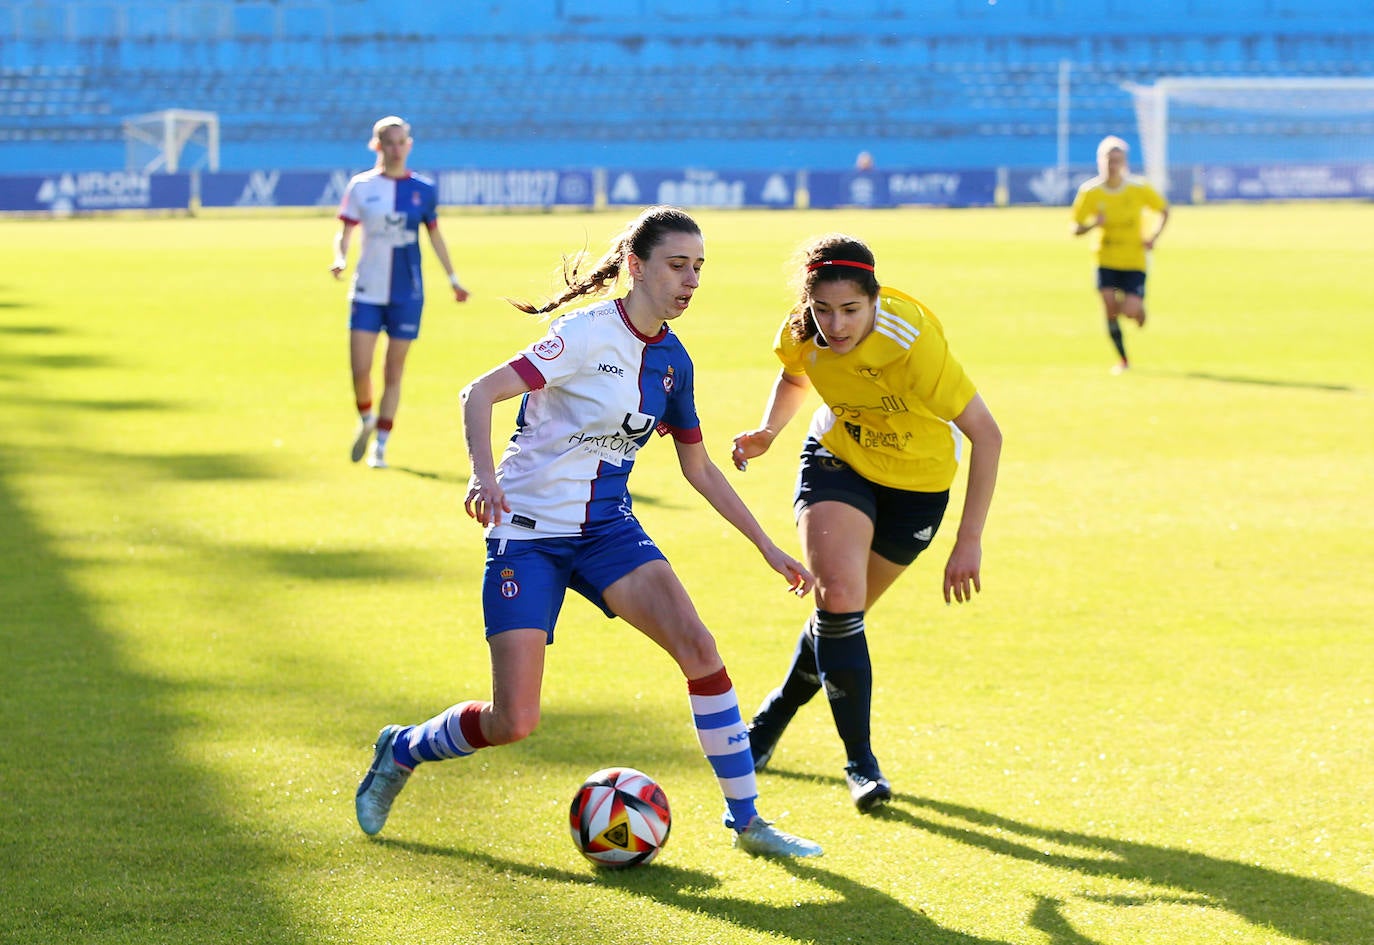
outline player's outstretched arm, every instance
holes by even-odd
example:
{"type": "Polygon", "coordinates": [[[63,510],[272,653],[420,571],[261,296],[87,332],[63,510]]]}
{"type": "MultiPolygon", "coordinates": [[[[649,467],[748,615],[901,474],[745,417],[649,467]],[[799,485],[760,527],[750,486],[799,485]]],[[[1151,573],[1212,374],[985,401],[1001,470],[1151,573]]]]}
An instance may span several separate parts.
{"type": "Polygon", "coordinates": [[[701,441],[691,443],[675,440],[680,466],[684,476],[697,492],[703,495],[716,511],[754,544],[772,568],[787,579],[790,591],[802,597],[809,592],[815,581],[814,575],[796,559],[780,550],[764,531],[762,527],[717,466],[711,461],[701,441]]]}

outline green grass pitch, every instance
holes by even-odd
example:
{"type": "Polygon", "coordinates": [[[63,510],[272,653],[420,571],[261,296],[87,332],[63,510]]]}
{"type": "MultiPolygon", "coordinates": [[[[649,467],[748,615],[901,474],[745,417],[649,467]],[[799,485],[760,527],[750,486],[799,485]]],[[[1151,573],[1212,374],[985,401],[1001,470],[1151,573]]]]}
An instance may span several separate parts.
{"type": "MultiPolygon", "coordinates": [[[[1374,207],[1297,205],[1179,207],[1154,259],[1146,328],[1126,327],[1134,370],[1118,378],[1094,295],[1090,243],[1070,238],[1066,210],[700,213],[709,255],[699,295],[677,327],[694,355],[707,448],[727,468],[731,435],[755,423],[776,368],[770,338],[789,301],[784,263],[801,239],[843,229],[875,246],[881,278],[930,304],[1005,431],[1005,455],[985,545],[983,593],[970,605],[945,607],[938,587],[954,521],[868,619],[876,669],[874,738],[897,797],[881,816],[858,816],[840,780],[843,757],[822,702],[804,709],[760,782],[764,813],[827,847],[825,858],[794,864],[752,860],[731,848],[715,783],[691,732],[685,688],[673,663],[628,628],[570,597],[548,663],[542,727],[527,742],[419,771],[378,839],[361,835],[351,799],[382,723],[417,721],[458,700],[490,693],[478,598],[483,543],[461,508],[467,474],[457,397],[463,384],[541,333],[501,297],[547,293],[561,254],[586,245],[598,253],[632,213],[444,216],[443,229],[473,301],[454,305],[430,256],[431,293],[384,473],[346,461],[353,426],[343,286],[328,275],[334,220],[320,216],[0,221],[0,925],[0,943],[530,943],[916,943],[937,945],[1367,945],[1374,937],[1374,316],[1374,207]],[[651,867],[600,874],[575,853],[566,829],[567,801],[586,773],[614,763],[640,767],[663,783],[675,811],[671,842],[651,867]]],[[[747,714],[778,680],[807,609],[679,476],[670,445],[657,442],[640,456],[635,508],[673,561],[720,642],[747,714]]],[[[768,455],[729,476],[780,544],[796,550],[789,506],[800,420],[768,455]]],[[[513,404],[498,407],[498,439],[507,436],[513,404]]]]}

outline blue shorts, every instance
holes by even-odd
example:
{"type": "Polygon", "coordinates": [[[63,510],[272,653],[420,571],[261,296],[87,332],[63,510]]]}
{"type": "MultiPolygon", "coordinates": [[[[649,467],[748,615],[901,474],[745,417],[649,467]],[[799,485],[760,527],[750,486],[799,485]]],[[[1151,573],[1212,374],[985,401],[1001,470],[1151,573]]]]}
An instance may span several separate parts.
{"type": "Polygon", "coordinates": [[[1146,272],[1138,270],[1124,270],[1101,267],[1097,269],[1097,286],[1098,290],[1109,289],[1115,289],[1126,295],[1132,295],[1144,298],[1145,292],[1146,272]]]}
{"type": "Polygon", "coordinates": [[[816,439],[808,437],[802,451],[793,510],[798,517],[806,507],[822,501],[838,501],[862,511],[873,523],[874,532],[870,547],[873,552],[898,565],[908,566],[930,545],[941,523],[949,498],[948,490],[931,493],[897,489],[872,482],[823,447],[816,439]]]}
{"type": "Polygon", "coordinates": [[[378,333],[384,328],[389,337],[401,340],[413,340],[418,338],[423,300],[383,305],[356,301],[351,303],[350,320],[350,330],[378,333]]]}
{"type": "Polygon", "coordinates": [[[648,562],[667,559],[634,518],[627,518],[597,528],[584,536],[564,538],[510,539],[488,539],[483,584],[483,608],[487,638],[508,630],[529,628],[544,629],[549,645],[553,642],[553,630],[568,588],[578,592],[611,617],[616,617],[601,595],[613,583],[648,562]]]}

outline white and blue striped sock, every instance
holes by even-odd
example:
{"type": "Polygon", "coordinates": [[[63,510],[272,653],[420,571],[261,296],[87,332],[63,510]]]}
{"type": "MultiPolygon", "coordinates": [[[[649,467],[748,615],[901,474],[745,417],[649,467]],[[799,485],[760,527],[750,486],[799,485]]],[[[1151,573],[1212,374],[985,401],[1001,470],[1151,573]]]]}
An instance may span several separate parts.
{"type": "Polygon", "coordinates": [[[757,815],[755,804],[758,795],[748,732],[742,720],[737,697],[727,671],[723,668],[708,676],[688,681],[689,696],[698,739],[715,773],[728,807],[730,824],[742,831],[757,815]]]}

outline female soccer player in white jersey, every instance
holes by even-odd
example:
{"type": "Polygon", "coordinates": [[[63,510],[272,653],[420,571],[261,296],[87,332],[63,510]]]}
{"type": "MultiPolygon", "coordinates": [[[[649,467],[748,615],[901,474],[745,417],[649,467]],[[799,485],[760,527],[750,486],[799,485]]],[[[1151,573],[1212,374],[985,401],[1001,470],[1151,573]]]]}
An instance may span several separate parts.
{"type": "Polygon", "coordinates": [[[1146,180],[1128,175],[1126,141],[1110,135],[1100,142],[1097,151],[1098,176],[1085,181],[1078,190],[1073,205],[1074,235],[1079,236],[1099,228],[1097,287],[1103,303],[1109,336],[1119,357],[1114,373],[1127,371],[1129,364],[1119,319],[1124,316],[1143,328],[1146,318],[1144,302],[1148,257],[1169,219],[1168,202],[1146,180]],[[1146,238],[1142,231],[1142,210],[1147,207],[1156,212],[1157,223],[1152,235],[1146,238]]]}
{"type": "Polygon", "coordinates": [[[785,682],[766,698],[749,726],[756,770],[763,770],[794,713],[823,686],[847,757],[846,779],[854,804],[866,812],[892,796],[871,746],[870,717],[873,672],[865,635],[866,612],[930,543],[942,520],[958,460],[960,432],[973,443],[966,495],[956,540],[944,571],[944,599],[965,602],[981,587],[981,539],[995,485],[1002,440],[998,424],[947,346],[941,324],[922,303],[878,282],[872,251],[858,239],[831,233],[801,248],[797,269],[798,300],[776,336],[775,351],[783,364],[766,406],[761,427],[735,436],[732,459],[739,470],[766,451],[814,387],[824,402],[815,413],[803,447],[794,506],[805,560],[816,576],[816,609],[801,632],[785,682]]]}
{"type": "Polygon", "coordinates": [[[330,269],[337,280],[347,266],[347,255],[354,228],[362,226],[362,244],[350,291],[350,359],[359,423],[352,443],[351,458],[355,463],[362,459],[375,430],[376,438],[366,462],[374,468],[386,468],[386,448],[399,404],[403,369],[411,342],[418,337],[424,298],[418,235],[423,224],[435,254],[448,276],[456,302],[465,302],[469,294],[457,278],[437,220],[437,190],[432,182],[407,170],[407,162],[413,143],[409,125],[399,117],[389,116],[376,121],[369,146],[378,155],[374,168],[353,177],[348,183],[338,215],[341,224],[335,238],[335,259],[330,269]],[[384,329],[388,333],[382,398],[374,412],[372,372],[378,334],[384,329]]]}
{"type": "Polygon", "coordinates": [[[630,285],[623,297],[595,303],[553,320],[546,335],[466,387],[462,395],[466,443],[473,472],[464,507],[487,532],[483,606],[492,664],[492,700],[462,701],[419,725],[386,725],[376,742],[374,759],[356,794],[357,818],[366,834],[381,830],[394,799],[417,764],[453,758],[527,737],[538,723],[545,656],[567,589],[576,590],[612,616],[621,617],[668,652],[684,673],[697,734],[726,800],[725,824],[734,829],[736,845],[752,854],[808,857],[822,853],[818,844],[779,831],[757,814],[754,764],[734,688],[713,639],[672,568],[633,515],[627,481],[638,452],[656,434],[672,436],[683,476],[722,516],[748,538],[794,592],[805,595],[814,581],[809,571],[772,542],[706,452],[695,407],[693,363],[669,323],[685,314],[697,287],[705,253],[701,230],[689,215],[673,207],[652,207],[633,220],[585,278],[573,266],[565,294],[542,308],[518,305],[531,313],[548,312],[582,296],[607,290],[623,275],[630,285]],[[514,434],[498,467],[490,448],[493,404],[522,396],[514,434]]]}

